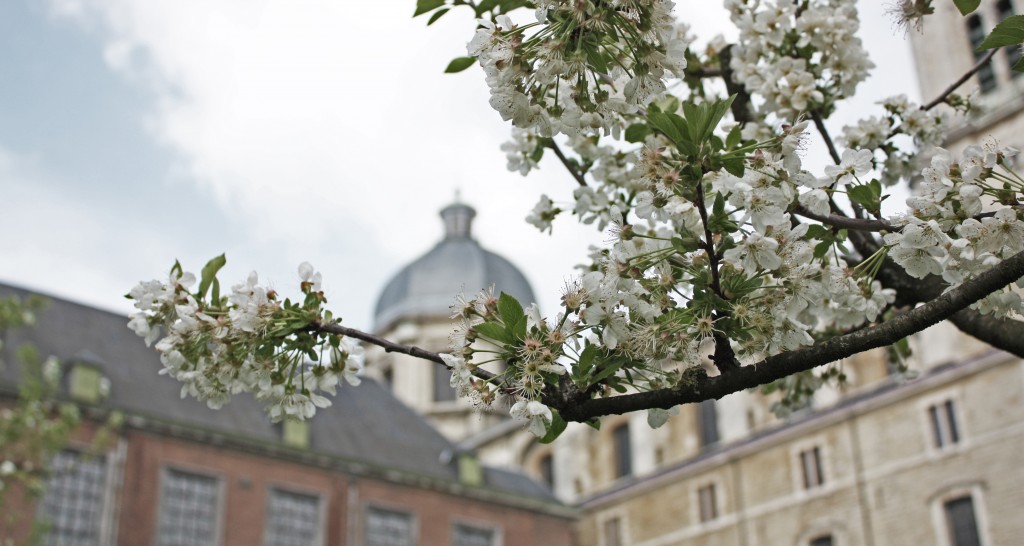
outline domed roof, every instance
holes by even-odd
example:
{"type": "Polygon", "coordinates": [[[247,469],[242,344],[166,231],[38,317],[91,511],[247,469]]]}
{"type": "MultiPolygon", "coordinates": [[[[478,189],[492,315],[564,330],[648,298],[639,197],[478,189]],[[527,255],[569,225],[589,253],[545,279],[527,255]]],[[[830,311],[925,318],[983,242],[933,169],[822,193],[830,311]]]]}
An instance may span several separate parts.
{"type": "Polygon", "coordinates": [[[460,202],[444,207],[440,214],[445,224],[445,237],[434,248],[404,268],[388,282],[377,302],[375,313],[375,330],[380,331],[402,318],[419,317],[447,317],[457,294],[463,292],[471,295],[494,284],[496,294],[503,291],[517,298],[525,306],[535,301],[532,289],[523,274],[508,260],[483,248],[471,237],[471,223],[476,214],[473,208],[460,202]]]}

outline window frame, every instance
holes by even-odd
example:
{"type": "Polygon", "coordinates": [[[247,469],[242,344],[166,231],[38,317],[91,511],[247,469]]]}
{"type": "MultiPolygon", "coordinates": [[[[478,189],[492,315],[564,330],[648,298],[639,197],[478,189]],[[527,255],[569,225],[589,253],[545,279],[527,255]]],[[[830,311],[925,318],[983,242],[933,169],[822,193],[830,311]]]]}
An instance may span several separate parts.
{"type": "Polygon", "coordinates": [[[836,482],[829,463],[831,448],[824,435],[817,435],[802,440],[790,445],[791,476],[793,491],[797,498],[804,498],[825,493],[832,490],[836,482]],[[817,449],[817,468],[820,479],[818,483],[808,486],[805,480],[805,463],[803,454],[807,452],[813,452],[817,449]]]}
{"type": "MultiPolygon", "coordinates": [[[[987,54],[987,51],[980,51],[976,49],[982,42],[990,31],[987,25],[987,19],[982,12],[978,11],[967,16],[964,21],[965,33],[972,57],[972,64],[976,63],[987,54]]],[[[973,81],[977,84],[982,95],[989,95],[999,89],[1001,83],[994,63],[990,62],[978,70],[972,77],[973,81]]]]}
{"type": "Polygon", "coordinates": [[[598,546],[624,546],[632,543],[629,531],[628,519],[624,509],[620,508],[604,514],[598,518],[599,524],[599,529],[598,546]],[[607,532],[609,523],[617,521],[617,528],[618,544],[609,541],[607,532]]]}
{"type": "Polygon", "coordinates": [[[816,490],[824,487],[827,482],[822,459],[822,450],[820,445],[815,444],[807,447],[799,451],[797,455],[800,472],[800,481],[803,490],[808,491],[816,490]]]}
{"type": "Polygon", "coordinates": [[[491,546],[504,546],[503,527],[498,523],[487,521],[467,519],[465,518],[457,517],[452,519],[449,526],[450,532],[450,543],[455,546],[455,529],[460,526],[464,527],[490,531],[494,534],[491,546]]]}
{"type": "Polygon", "coordinates": [[[263,545],[267,545],[267,525],[269,521],[269,510],[272,492],[276,491],[293,495],[313,497],[317,499],[317,530],[314,542],[309,546],[322,546],[326,543],[327,505],[327,495],[323,490],[301,488],[288,484],[272,483],[268,482],[265,486],[263,545]]]}
{"type": "Polygon", "coordinates": [[[923,452],[930,458],[944,457],[970,448],[970,436],[966,421],[964,417],[962,398],[956,390],[950,389],[933,393],[918,400],[917,406],[923,438],[923,452]],[[936,408],[935,414],[940,420],[938,424],[943,436],[941,445],[937,435],[936,423],[933,416],[932,408],[936,408]],[[955,428],[956,436],[956,442],[949,442],[946,435],[955,428]],[[952,407],[951,413],[947,408],[952,407]]]}
{"type": "Polygon", "coordinates": [[[635,467],[633,456],[633,450],[632,433],[630,429],[630,423],[626,420],[612,428],[609,432],[612,442],[613,469],[614,473],[613,479],[621,479],[634,475],[635,467]]]}
{"type": "Polygon", "coordinates": [[[983,482],[978,481],[966,484],[961,483],[941,490],[930,498],[933,528],[936,539],[935,546],[956,546],[951,537],[951,528],[946,511],[946,503],[966,497],[971,498],[974,518],[978,533],[979,545],[984,546],[989,546],[993,544],[990,534],[985,499],[983,494],[985,487],[983,482]]]}
{"type": "Polygon", "coordinates": [[[721,433],[718,416],[718,409],[716,405],[716,400],[710,399],[701,402],[695,406],[698,436],[701,449],[707,449],[721,444],[721,433]],[[714,436],[710,439],[708,436],[714,436]]]}
{"type": "MultiPolygon", "coordinates": [[[[120,464],[123,447],[123,442],[118,442],[117,447],[94,456],[102,458],[103,476],[100,493],[101,505],[97,513],[98,517],[96,532],[97,544],[101,545],[113,543],[116,539],[116,528],[114,517],[116,509],[116,489],[120,479],[120,464]]],[[[60,453],[67,452],[75,453],[79,457],[85,456],[85,452],[89,450],[89,445],[80,445],[75,441],[60,450],[60,453]]],[[[35,520],[39,519],[45,503],[46,493],[44,492],[37,502],[35,508],[35,520]]],[[[42,538],[48,538],[49,532],[42,538]]],[[[47,491],[50,489],[48,484],[47,491]]]]}
{"type": "Polygon", "coordinates": [[[708,481],[696,486],[695,493],[696,520],[699,525],[709,525],[721,519],[722,515],[722,511],[720,505],[717,483],[713,481],[708,481]],[[710,514],[705,513],[705,492],[708,492],[710,497],[710,514]]]}
{"type": "Polygon", "coordinates": [[[364,545],[368,544],[369,532],[369,516],[371,511],[377,511],[388,512],[407,515],[410,521],[410,540],[412,546],[417,546],[420,542],[419,517],[416,511],[412,507],[401,505],[396,505],[384,502],[379,502],[374,500],[363,503],[362,516],[360,523],[361,531],[361,540],[360,544],[364,545]]]}
{"type": "Polygon", "coordinates": [[[173,462],[162,464],[158,475],[159,479],[155,506],[156,512],[155,525],[152,543],[155,546],[159,546],[161,524],[166,518],[162,509],[164,497],[168,476],[173,472],[192,475],[215,480],[216,484],[216,498],[214,516],[214,536],[211,546],[221,546],[224,542],[226,482],[226,476],[222,471],[173,462]]]}

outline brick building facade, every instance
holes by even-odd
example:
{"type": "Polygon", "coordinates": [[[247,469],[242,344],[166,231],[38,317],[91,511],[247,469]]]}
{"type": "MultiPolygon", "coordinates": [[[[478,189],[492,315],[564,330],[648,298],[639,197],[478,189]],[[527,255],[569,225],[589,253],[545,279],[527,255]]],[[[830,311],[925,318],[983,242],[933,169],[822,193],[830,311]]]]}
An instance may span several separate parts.
{"type": "MultiPolygon", "coordinates": [[[[181,400],[178,383],[159,374],[159,358],[125,327],[125,317],[52,298],[33,329],[9,332],[4,360],[12,365],[14,348],[26,341],[63,360],[68,391],[85,417],[70,446],[55,457],[47,491],[36,506],[19,506],[24,515],[18,528],[0,527],[17,545],[24,541],[32,516],[49,521],[43,544],[88,545],[318,545],[569,545],[575,511],[557,502],[546,489],[519,473],[481,466],[473,453],[458,449],[372,379],[357,387],[346,386],[307,426],[294,423],[272,424],[256,402],[240,397],[216,412],[191,399],[181,400]],[[124,414],[114,440],[96,457],[82,452],[112,410],[124,414]],[[89,392],[89,378],[98,378],[105,387],[89,392]]],[[[18,369],[10,364],[0,372],[0,404],[13,395],[18,369]]],[[[0,297],[28,295],[23,291],[0,285],[0,297]]],[[[19,509],[15,498],[5,510],[19,509]]]]}

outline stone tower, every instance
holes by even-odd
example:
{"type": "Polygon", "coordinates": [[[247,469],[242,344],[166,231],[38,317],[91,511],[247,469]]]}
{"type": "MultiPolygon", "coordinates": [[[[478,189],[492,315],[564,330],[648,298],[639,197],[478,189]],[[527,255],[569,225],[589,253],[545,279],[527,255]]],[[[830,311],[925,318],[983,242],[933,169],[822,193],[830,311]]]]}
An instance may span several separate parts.
{"type": "MultiPolygon", "coordinates": [[[[476,212],[471,206],[456,202],[440,211],[444,226],[444,237],[433,248],[398,272],[386,285],[377,302],[374,331],[385,338],[437,352],[446,352],[454,325],[450,308],[460,291],[470,295],[493,285],[496,294],[503,291],[519,299],[525,307],[534,301],[533,292],[524,275],[508,260],[483,248],[473,237],[471,229],[476,212]]],[[[395,396],[432,421],[450,440],[459,441],[508,419],[507,413],[494,412],[481,414],[464,400],[458,400],[449,383],[450,374],[440,366],[404,355],[370,351],[368,357],[370,373],[390,385],[395,396]]]]}

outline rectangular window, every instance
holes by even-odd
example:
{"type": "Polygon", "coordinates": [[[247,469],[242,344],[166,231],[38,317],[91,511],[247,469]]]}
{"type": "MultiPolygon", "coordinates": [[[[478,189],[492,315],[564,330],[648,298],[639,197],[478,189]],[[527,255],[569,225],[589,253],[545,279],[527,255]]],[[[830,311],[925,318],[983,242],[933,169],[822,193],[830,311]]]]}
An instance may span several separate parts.
{"type": "MultiPolygon", "coordinates": [[[[1020,46],[1013,46],[1004,48],[1010,72],[1012,77],[1020,77],[1024,72],[1013,71],[1012,68],[1022,57],[1022,51],[1020,46]]],[[[997,9],[998,19],[1000,22],[1015,14],[1012,1],[1010,0],[999,0],[997,3],[997,9]]]]}
{"type": "Polygon", "coordinates": [[[497,544],[496,539],[496,530],[489,528],[483,528],[459,524],[453,526],[453,535],[452,546],[494,546],[497,544]]]}
{"type": "Polygon", "coordinates": [[[834,543],[831,535],[825,535],[814,538],[810,541],[809,546],[833,546],[834,543]]]}
{"type": "Polygon", "coordinates": [[[44,544],[51,546],[70,544],[87,546],[100,544],[100,525],[105,498],[106,466],[104,457],[87,457],[78,452],[69,450],[57,453],[51,461],[50,474],[47,480],[46,489],[39,507],[39,518],[49,526],[44,544]]]}
{"type": "Polygon", "coordinates": [[[553,455],[549,453],[542,456],[539,461],[539,468],[542,481],[547,486],[549,490],[554,490],[554,474],[553,455]]]}
{"type": "Polygon", "coordinates": [[[698,488],[699,518],[701,522],[707,522],[716,519],[718,515],[715,486],[714,484],[709,484],[698,488]]]}
{"type": "Polygon", "coordinates": [[[632,475],[631,448],[631,444],[628,424],[623,424],[612,431],[613,437],[615,461],[616,478],[632,475]]]}
{"type": "Polygon", "coordinates": [[[622,532],[621,527],[621,520],[617,517],[608,518],[604,523],[604,542],[605,546],[623,546],[622,532]]]}
{"type": "MultiPolygon", "coordinates": [[[[979,14],[976,13],[969,16],[967,20],[968,37],[975,62],[979,61],[983,57],[987,54],[987,51],[979,51],[976,49],[986,37],[986,31],[982,20],[979,14]]],[[[979,69],[976,74],[979,84],[982,93],[987,93],[995,89],[997,85],[996,75],[993,69],[991,61],[979,69]]]]}
{"type": "Polygon", "coordinates": [[[216,544],[217,536],[219,493],[219,484],[217,478],[168,469],[164,473],[161,485],[158,533],[156,543],[160,546],[177,546],[184,545],[195,546],[216,544]]]}
{"type": "Polygon", "coordinates": [[[800,462],[802,470],[804,489],[810,489],[821,486],[824,482],[824,478],[821,463],[819,447],[815,447],[800,452],[800,462]]]}
{"type": "Polygon", "coordinates": [[[716,444],[719,440],[717,417],[717,412],[715,400],[711,399],[703,401],[697,406],[701,446],[706,447],[716,444]]]}
{"type": "Polygon", "coordinates": [[[413,536],[413,516],[408,513],[383,509],[372,507],[368,507],[366,511],[366,521],[365,542],[366,546],[410,546],[414,545],[413,536]]]}
{"type": "Polygon", "coordinates": [[[320,500],[317,496],[294,493],[277,489],[270,489],[268,494],[267,511],[265,518],[264,546],[272,546],[313,545],[319,543],[320,529],[320,500]]]}
{"type": "Polygon", "coordinates": [[[970,495],[945,502],[944,507],[950,535],[950,542],[952,546],[981,546],[972,500],[970,495]]]}
{"type": "Polygon", "coordinates": [[[456,400],[456,391],[451,385],[451,372],[445,367],[438,365],[433,365],[434,393],[434,402],[446,402],[456,400]]]}
{"type": "Polygon", "coordinates": [[[954,402],[947,399],[944,403],[929,405],[928,412],[933,435],[934,446],[937,448],[944,448],[959,443],[960,437],[955,412],[954,402]]]}

